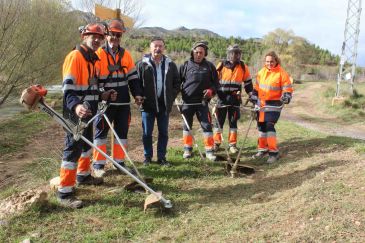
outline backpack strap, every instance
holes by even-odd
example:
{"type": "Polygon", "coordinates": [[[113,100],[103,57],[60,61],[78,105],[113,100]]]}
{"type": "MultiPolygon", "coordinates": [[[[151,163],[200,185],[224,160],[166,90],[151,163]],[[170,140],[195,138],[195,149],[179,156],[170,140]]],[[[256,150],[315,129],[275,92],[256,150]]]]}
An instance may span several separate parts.
{"type": "MultiPolygon", "coordinates": [[[[112,75],[112,73],[119,70],[123,72],[124,77],[126,76],[126,72],[125,72],[124,68],[128,68],[126,66],[122,66],[121,63],[122,60],[125,53],[125,49],[119,46],[118,49],[119,57],[117,61],[115,63],[115,61],[113,58],[114,64],[115,65],[111,65],[110,61],[108,56],[107,56],[108,66],[109,73],[108,77],[109,79],[112,75]]],[[[103,49],[106,53],[108,55],[109,53],[109,49],[108,45],[107,45],[103,47],[103,49]]]]}
{"type": "MultiPolygon", "coordinates": [[[[182,77],[184,77],[185,78],[187,73],[188,61],[185,61],[183,65],[183,73],[182,77]]],[[[183,84],[183,80],[182,82],[181,86],[183,84]]]]}
{"type": "Polygon", "coordinates": [[[221,60],[218,64],[218,66],[216,68],[217,72],[219,72],[223,69],[224,65],[224,63],[223,65],[224,60],[221,60]]]}
{"type": "Polygon", "coordinates": [[[216,68],[218,75],[218,79],[221,80],[222,76],[223,75],[219,72],[223,69],[224,65],[224,60],[221,60],[218,64],[218,66],[216,68]]]}
{"type": "Polygon", "coordinates": [[[245,65],[243,61],[240,61],[240,64],[243,70],[243,73],[247,72],[246,71],[245,65]]]}
{"type": "Polygon", "coordinates": [[[184,64],[183,77],[185,77],[187,72],[188,65],[188,61],[185,61],[184,64]]]}

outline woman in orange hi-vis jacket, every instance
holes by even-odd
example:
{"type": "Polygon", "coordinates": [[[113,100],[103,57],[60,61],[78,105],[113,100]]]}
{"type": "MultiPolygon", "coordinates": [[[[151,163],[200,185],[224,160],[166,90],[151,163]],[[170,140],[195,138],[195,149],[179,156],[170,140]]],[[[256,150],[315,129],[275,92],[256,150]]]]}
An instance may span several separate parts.
{"type": "Polygon", "coordinates": [[[284,104],[289,104],[292,97],[292,93],[293,91],[291,79],[287,72],[281,67],[279,58],[275,52],[271,51],[265,55],[265,66],[258,72],[254,89],[251,99],[260,109],[257,114],[257,122],[259,134],[258,143],[258,152],[254,156],[254,158],[261,158],[268,154],[269,156],[267,163],[273,163],[277,161],[279,156],[279,152],[277,144],[275,125],[280,116],[281,110],[284,104]]]}

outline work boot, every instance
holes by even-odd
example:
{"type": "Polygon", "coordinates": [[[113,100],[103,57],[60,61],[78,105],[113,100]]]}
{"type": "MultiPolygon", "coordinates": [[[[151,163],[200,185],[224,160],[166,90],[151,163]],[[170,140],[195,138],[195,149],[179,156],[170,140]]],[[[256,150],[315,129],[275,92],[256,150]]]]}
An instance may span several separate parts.
{"type": "Polygon", "coordinates": [[[231,146],[230,145],[229,151],[231,154],[235,154],[239,152],[237,151],[239,151],[235,145],[231,146]]]}
{"type": "Polygon", "coordinates": [[[206,158],[211,161],[215,161],[216,160],[216,156],[212,153],[214,152],[206,152],[206,158]]]}
{"type": "Polygon", "coordinates": [[[104,169],[104,165],[98,164],[94,164],[93,166],[94,176],[98,178],[102,178],[105,174],[106,173],[104,169]]]}
{"type": "Polygon", "coordinates": [[[192,152],[188,150],[185,150],[183,156],[184,159],[187,159],[192,157],[192,152]]]}
{"type": "Polygon", "coordinates": [[[104,177],[104,176],[106,172],[104,169],[94,169],[94,175],[96,178],[100,178],[104,177]]]}
{"type": "Polygon", "coordinates": [[[267,156],[267,152],[265,151],[259,151],[254,155],[251,157],[254,159],[258,159],[263,158],[266,154],[267,156]]]}
{"type": "Polygon", "coordinates": [[[87,176],[82,178],[83,177],[78,176],[77,179],[77,184],[78,186],[83,185],[100,185],[104,182],[103,178],[100,178],[94,177],[90,175],[87,176]]]}
{"type": "Polygon", "coordinates": [[[172,165],[165,159],[158,159],[157,163],[158,161],[158,165],[159,164],[162,166],[170,167],[172,165]]]}
{"type": "Polygon", "coordinates": [[[214,143],[213,150],[214,152],[218,152],[219,150],[220,144],[216,143],[214,143]]]}
{"type": "Polygon", "coordinates": [[[150,165],[152,161],[150,157],[146,157],[144,161],[143,162],[144,167],[145,166],[149,166],[150,165]]]}
{"type": "Polygon", "coordinates": [[[268,164],[270,164],[274,163],[278,161],[278,155],[269,155],[269,157],[267,161],[268,164]]]}
{"type": "Polygon", "coordinates": [[[58,200],[59,204],[65,207],[70,208],[77,209],[82,207],[83,205],[83,204],[82,200],[77,199],[74,195],[67,196],[63,198],[61,198],[58,194],[57,198],[57,202],[58,200]]]}

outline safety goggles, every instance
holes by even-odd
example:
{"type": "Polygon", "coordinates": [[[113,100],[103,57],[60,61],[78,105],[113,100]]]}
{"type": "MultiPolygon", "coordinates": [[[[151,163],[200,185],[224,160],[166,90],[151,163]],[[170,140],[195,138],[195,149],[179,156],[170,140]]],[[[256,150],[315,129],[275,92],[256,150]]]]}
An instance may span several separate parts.
{"type": "Polygon", "coordinates": [[[109,32],[109,36],[117,38],[121,38],[122,37],[122,33],[113,32],[109,32]]]}

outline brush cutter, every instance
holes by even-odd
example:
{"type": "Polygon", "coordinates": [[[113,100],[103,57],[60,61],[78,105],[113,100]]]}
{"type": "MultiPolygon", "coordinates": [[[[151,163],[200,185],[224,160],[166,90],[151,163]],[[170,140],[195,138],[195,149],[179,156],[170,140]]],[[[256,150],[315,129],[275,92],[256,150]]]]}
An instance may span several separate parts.
{"type": "MultiPolygon", "coordinates": [[[[255,120],[256,112],[257,111],[254,107],[254,109],[251,108],[250,110],[251,112],[251,116],[248,127],[246,131],[244,139],[242,144],[240,148],[236,159],[234,164],[232,165],[227,163],[226,171],[230,173],[232,178],[233,178],[237,177],[239,172],[246,174],[250,174],[254,173],[255,170],[252,167],[244,165],[239,165],[238,162],[240,161],[240,157],[246,142],[248,135],[249,132],[253,122],[255,120]]],[[[247,101],[246,104],[248,103],[247,101]]]]}
{"type": "Polygon", "coordinates": [[[61,115],[46,104],[43,97],[47,94],[47,90],[40,85],[34,85],[23,91],[20,101],[27,109],[33,110],[37,107],[42,111],[49,115],[58,123],[65,129],[69,132],[75,135],[74,132],[77,131],[81,132],[77,136],[87,144],[96,150],[105,157],[113,163],[113,165],[122,171],[129,176],[146,190],[151,193],[145,200],[144,207],[146,211],[147,206],[158,202],[162,203],[165,208],[172,208],[172,204],[170,200],[168,200],[163,197],[161,192],[157,192],[152,189],[142,181],[116,162],[115,160],[105,153],[86,138],[82,134],[82,130],[74,127],[77,127],[69,121],[62,117],[61,115]]]}
{"type": "MultiPolygon", "coordinates": [[[[229,106],[220,106],[218,107],[217,106],[217,104],[215,104],[212,109],[212,112],[215,119],[216,125],[217,123],[218,128],[221,132],[221,137],[222,143],[224,142],[223,129],[220,125],[218,119],[216,112],[217,112],[216,109],[219,108],[218,109],[220,108],[227,107],[229,106]]],[[[231,163],[233,162],[228,150],[227,146],[224,146],[225,152],[227,156],[227,163],[231,163]]]]}
{"type": "Polygon", "coordinates": [[[205,159],[198,145],[190,127],[180,107],[181,105],[190,105],[192,106],[203,105],[202,103],[184,104],[181,102],[180,103],[175,101],[175,105],[176,103],[177,108],[183,119],[184,123],[186,126],[189,132],[192,137],[192,138],[194,145],[197,149],[199,153],[201,160],[203,160],[205,159]]]}
{"type": "MultiPolygon", "coordinates": [[[[132,166],[137,175],[139,179],[145,183],[146,183],[146,181],[142,176],[137,168],[135,164],[131,159],[127,151],[127,150],[121,141],[115,130],[112,125],[109,119],[105,113],[105,111],[109,105],[104,101],[100,103],[100,110],[103,111],[103,116],[112,132],[116,140],[117,140],[121,147],[127,159],[132,166]]],[[[131,190],[136,190],[140,189],[136,186],[139,185],[135,182],[133,182],[125,186],[126,189],[131,190]]],[[[148,182],[150,183],[154,180],[151,178],[147,178],[148,182]]],[[[130,105],[130,103],[124,103],[122,104],[117,104],[120,105],[130,105]]]]}

